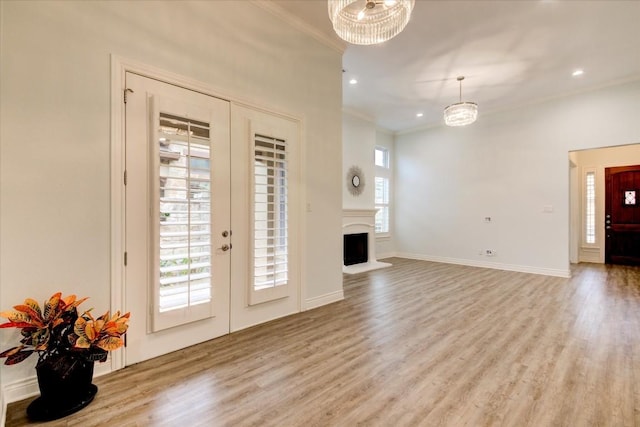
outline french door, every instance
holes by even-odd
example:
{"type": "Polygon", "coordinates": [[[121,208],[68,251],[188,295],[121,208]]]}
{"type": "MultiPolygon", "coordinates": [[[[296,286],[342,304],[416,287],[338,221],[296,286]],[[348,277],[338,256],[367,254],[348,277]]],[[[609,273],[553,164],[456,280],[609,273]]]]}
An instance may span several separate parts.
{"type": "Polygon", "coordinates": [[[124,292],[126,310],[132,313],[125,351],[125,365],[129,365],[260,323],[300,311],[300,187],[299,122],[290,118],[235,104],[198,92],[126,71],[125,138],[125,243],[126,257],[124,292]]]}
{"type": "Polygon", "coordinates": [[[230,256],[230,167],[229,102],[128,72],[126,78],[127,97],[125,121],[126,159],[126,251],[125,294],[127,309],[132,312],[124,363],[128,365],[228,333],[229,328],[230,256]]]}

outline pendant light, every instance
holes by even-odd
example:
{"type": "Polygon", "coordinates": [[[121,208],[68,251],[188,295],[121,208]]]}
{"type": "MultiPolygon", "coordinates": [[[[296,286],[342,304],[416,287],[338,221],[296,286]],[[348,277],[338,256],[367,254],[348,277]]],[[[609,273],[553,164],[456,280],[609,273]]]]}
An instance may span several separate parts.
{"type": "Polygon", "coordinates": [[[367,45],[381,43],[394,37],[402,31],[409,21],[415,0],[328,0],[328,8],[329,16],[336,34],[344,40],[352,44],[367,45]]]}
{"type": "Polygon", "coordinates": [[[460,90],[460,102],[447,106],[444,110],[444,118],[446,126],[465,126],[471,124],[476,121],[478,113],[478,105],[473,102],[462,102],[462,80],[464,80],[464,75],[456,78],[459,82],[460,90]]]}

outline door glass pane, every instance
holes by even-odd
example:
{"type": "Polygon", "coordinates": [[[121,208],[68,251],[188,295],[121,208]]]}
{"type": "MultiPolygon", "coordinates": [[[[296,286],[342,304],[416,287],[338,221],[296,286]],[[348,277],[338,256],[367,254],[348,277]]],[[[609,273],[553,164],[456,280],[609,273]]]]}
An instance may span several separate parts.
{"type": "Polygon", "coordinates": [[[212,276],[211,259],[211,184],[210,133],[209,124],[168,114],[161,113],[158,137],[159,168],[158,172],[159,188],[158,200],[159,214],[158,222],[159,244],[157,251],[159,270],[158,274],[159,312],[165,312],[211,301],[212,276]]]}

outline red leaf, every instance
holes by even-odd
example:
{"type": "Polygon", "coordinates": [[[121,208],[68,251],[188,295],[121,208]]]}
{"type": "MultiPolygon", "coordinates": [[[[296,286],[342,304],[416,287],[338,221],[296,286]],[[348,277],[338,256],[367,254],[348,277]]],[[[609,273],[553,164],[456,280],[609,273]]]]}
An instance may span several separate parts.
{"type": "Polygon", "coordinates": [[[22,348],[24,346],[19,346],[21,347],[14,347],[4,351],[5,352],[0,353],[0,358],[8,357],[9,356],[15,352],[17,350],[22,348]]]}
{"type": "Polygon", "coordinates": [[[6,323],[0,324],[0,328],[8,328],[12,327],[19,328],[26,328],[33,327],[34,325],[29,323],[23,322],[8,322],[6,323]]]}
{"type": "Polygon", "coordinates": [[[6,361],[5,360],[5,365],[13,365],[21,362],[30,356],[34,351],[32,350],[25,350],[8,357],[6,361]]]}

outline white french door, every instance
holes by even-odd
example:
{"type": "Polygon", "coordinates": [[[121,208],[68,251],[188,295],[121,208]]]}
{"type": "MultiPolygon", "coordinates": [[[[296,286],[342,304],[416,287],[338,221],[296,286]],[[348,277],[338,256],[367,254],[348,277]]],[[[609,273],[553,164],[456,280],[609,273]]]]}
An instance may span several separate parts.
{"type": "Polygon", "coordinates": [[[127,310],[132,312],[124,363],[128,365],[229,333],[230,259],[230,137],[229,130],[230,102],[131,73],[126,73],[127,102],[125,107],[126,181],[126,241],[125,294],[127,310]]]}
{"type": "Polygon", "coordinates": [[[299,121],[243,106],[131,72],[126,72],[125,137],[125,237],[126,263],[124,277],[125,310],[132,312],[125,351],[125,365],[129,365],[260,323],[300,311],[300,188],[299,121]]]}

